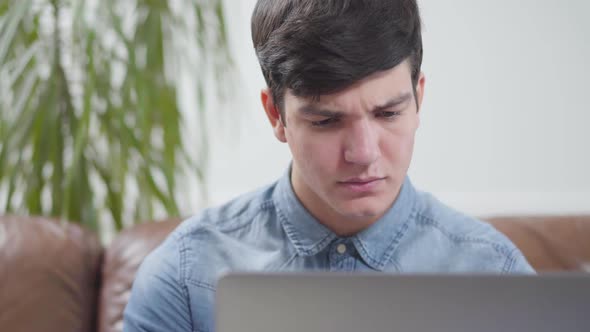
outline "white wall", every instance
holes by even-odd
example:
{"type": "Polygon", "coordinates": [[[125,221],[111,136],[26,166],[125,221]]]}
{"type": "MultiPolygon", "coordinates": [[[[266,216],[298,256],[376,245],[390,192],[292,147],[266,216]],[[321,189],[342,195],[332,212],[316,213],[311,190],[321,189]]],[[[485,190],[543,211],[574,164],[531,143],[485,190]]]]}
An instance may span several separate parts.
{"type": "MultiPolygon", "coordinates": [[[[590,121],[588,96],[590,92],[590,21],[586,18],[590,10],[590,1],[508,0],[485,1],[463,0],[421,0],[420,4],[423,14],[425,58],[422,66],[427,78],[426,92],[415,154],[410,174],[417,188],[435,193],[439,198],[456,208],[475,215],[545,213],[590,213],[590,132],[585,128],[590,121]]],[[[259,92],[264,84],[251,44],[249,19],[256,0],[227,0],[232,45],[241,80],[236,86],[236,103],[240,116],[230,133],[220,131],[214,142],[211,170],[209,181],[212,204],[219,204],[237,195],[273,181],[282,174],[290,159],[288,148],[275,140],[259,102],[259,92]]]]}

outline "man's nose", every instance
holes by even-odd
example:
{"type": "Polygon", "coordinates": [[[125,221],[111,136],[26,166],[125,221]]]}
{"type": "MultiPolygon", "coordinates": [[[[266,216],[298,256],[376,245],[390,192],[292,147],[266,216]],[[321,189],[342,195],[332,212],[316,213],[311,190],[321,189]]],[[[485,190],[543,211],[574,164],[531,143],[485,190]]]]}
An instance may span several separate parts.
{"type": "Polygon", "coordinates": [[[362,165],[369,165],[375,162],[380,156],[379,144],[377,136],[376,128],[373,128],[369,120],[363,120],[353,124],[347,134],[345,145],[344,157],[347,162],[362,165]]]}

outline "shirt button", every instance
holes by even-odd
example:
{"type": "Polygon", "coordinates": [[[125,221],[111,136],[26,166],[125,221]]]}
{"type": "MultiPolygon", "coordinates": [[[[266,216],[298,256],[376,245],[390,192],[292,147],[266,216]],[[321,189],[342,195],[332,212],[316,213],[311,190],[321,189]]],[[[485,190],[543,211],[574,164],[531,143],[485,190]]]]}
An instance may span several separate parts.
{"type": "Polygon", "coordinates": [[[339,244],[336,249],[339,254],[344,254],[347,250],[347,248],[345,244],[339,244]]]}

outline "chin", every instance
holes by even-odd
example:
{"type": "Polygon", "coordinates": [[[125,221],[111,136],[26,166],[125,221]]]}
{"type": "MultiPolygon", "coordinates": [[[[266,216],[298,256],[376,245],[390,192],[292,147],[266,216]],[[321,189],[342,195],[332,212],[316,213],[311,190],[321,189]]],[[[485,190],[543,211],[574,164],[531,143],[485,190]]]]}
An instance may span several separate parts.
{"type": "Polygon", "coordinates": [[[382,204],[375,202],[373,197],[373,199],[362,199],[353,201],[345,202],[341,205],[340,213],[347,218],[354,219],[368,219],[379,218],[387,212],[391,204],[382,204]]]}
{"type": "Polygon", "coordinates": [[[358,219],[377,218],[381,216],[385,213],[385,209],[381,209],[374,207],[366,206],[362,207],[361,206],[352,208],[350,207],[341,210],[341,214],[351,219],[358,219]]]}

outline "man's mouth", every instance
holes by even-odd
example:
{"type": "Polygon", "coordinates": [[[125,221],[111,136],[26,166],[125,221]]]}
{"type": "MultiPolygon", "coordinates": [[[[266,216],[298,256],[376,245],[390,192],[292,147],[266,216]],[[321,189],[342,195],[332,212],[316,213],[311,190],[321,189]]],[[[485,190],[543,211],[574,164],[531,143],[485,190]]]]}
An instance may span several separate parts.
{"type": "Polygon", "coordinates": [[[382,183],[385,177],[359,177],[355,178],[351,178],[343,181],[338,182],[340,185],[348,190],[358,193],[364,193],[368,192],[373,191],[382,183]]]}
{"type": "Polygon", "coordinates": [[[383,177],[358,177],[356,178],[351,178],[344,181],[341,181],[341,183],[361,184],[363,184],[384,179],[383,177]]]}

